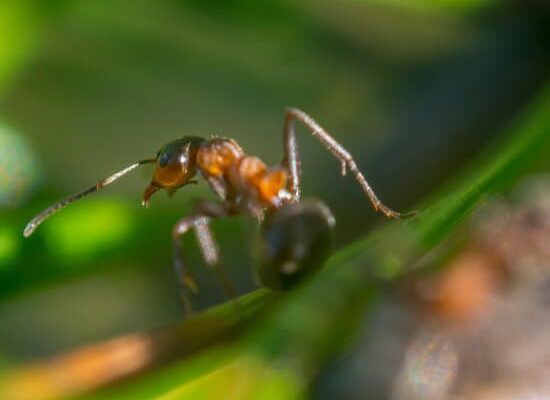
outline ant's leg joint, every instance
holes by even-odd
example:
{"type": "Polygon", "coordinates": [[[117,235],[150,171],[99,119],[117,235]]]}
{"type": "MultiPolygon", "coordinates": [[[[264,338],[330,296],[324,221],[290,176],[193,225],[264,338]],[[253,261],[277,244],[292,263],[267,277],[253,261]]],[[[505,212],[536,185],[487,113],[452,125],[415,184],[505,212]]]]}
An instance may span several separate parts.
{"type": "Polygon", "coordinates": [[[288,107],[284,110],[286,114],[294,116],[294,117],[298,115],[304,115],[305,113],[299,109],[295,107],[288,107]]]}
{"type": "Polygon", "coordinates": [[[347,162],[345,161],[341,161],[341,174],[342,176],[346,176],[347,174],[347,162]]]}

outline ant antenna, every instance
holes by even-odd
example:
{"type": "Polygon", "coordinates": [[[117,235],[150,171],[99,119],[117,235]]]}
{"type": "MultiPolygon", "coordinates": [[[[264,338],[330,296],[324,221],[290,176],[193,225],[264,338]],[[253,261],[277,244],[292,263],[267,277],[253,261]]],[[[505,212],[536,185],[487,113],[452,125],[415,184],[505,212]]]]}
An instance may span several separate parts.
{"type": "Polygon", "coordinates": [[[32,219],[27,225],[23,233],[23,237],[29,237],[37,228],[41,224],[52,215],[74,202],[90,194],[102,189],[138,167],[145,164],[157,162],[154,158],[145,160],[139,161],[105,178],[98,182],[93,186],[79,193],[73,195],[52,205],[41,212],[32,219]]]}

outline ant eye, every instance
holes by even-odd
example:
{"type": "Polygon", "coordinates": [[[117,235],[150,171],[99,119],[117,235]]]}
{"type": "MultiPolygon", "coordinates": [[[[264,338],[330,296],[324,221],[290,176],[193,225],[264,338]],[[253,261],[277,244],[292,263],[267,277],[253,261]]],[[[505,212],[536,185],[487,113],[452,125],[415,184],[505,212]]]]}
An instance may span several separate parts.
{"type": "Polygon", "coordinates": [[[165,152],[159,152],[157,157],[158,161],[160,167],[165,168],[168,164],[170,160],[171,156],[169,153],[165,152]]]}
{"type": "Polygon", "coordinates": [[[185,143],[180,139],[167,144],[159,150],[157,154],[157,158],[158,166],[162,168],[166,168],[170,164],[179,162],[178,158],[184,149],[185,143]]]}

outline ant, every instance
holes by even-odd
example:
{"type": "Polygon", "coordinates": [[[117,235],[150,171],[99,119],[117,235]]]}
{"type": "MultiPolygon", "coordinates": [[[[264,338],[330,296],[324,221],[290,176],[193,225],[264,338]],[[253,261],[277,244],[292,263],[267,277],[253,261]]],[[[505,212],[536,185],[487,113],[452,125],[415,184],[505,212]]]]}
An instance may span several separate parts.
{"type": "Polygon", "coordinates": [[[244,213],[257,219],[261,227],[261,242],[260,260],[257,271],[261,283],[272,290],[285,290],[300,282],[303,276],[320,267],[328,257],[335,220],[329,208],[320,200],[301,200],[300,183],[300,160],[295,127],[297,121],[305,125],[309,130],[340,163],[342,176],[349,169],[365,193],[375,209],[389,218],[399,218],[405,216],[387,207],[381,202],[357,166],[351,154],[311,117],[300,109],[290,108],[286,110],[284,126],[284,156],[281,164],[269,167],[256,156],[247,155],[234,139],[214,136],[210,139],[188,136],[172,141],[160,149],[155,158],[139,161],[100,181],[90,188],[58,202],[41,212],[30,221],[24,231],[24,236],[29,237],[43,221],[69,204],[109,185],[136,168],[145,164],[155,164],[154,176],[143,194],[142,205],[147,207],[152,195],[161,189],[166,189],[171,193],[189,184],[198,183],[193,179],[197,174],[203,177],[221,201],[201,200],[195,203],[195,212],[178,220],[172,231],[174,265],[182,291],[182,295],[187,312],[192,310],[188,292],[197,292],[198,288],[184,261],[181,237],[194,229],[204,262],[218,273],[227,292],[235,296],[235,289],[222,268],[219,250],[209,226],[212,220],[244,213]]]}

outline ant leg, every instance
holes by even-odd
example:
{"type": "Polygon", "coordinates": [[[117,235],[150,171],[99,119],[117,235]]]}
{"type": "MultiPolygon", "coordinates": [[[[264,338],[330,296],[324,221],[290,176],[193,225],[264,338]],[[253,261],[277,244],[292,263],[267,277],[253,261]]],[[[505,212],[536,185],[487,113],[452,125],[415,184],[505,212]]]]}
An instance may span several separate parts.
{"type": "Polygon", "coordinates": [[[220,255],[219,248],[215,240],[212,232],[208,224],[197,225],[195,229],[197,240],[200,245],[201,252],[206,264],[214,270],[223,286],[225,292],[230,299],[235,299],[237,296],[237,291],[235,286],[227,274],[223,265],[223,261],[220,255]]]}
{"type": "Polygon", "coordinates": [[[206,200],[198,200],[193,204],[196,213],[202,215],[207,216],[213,218],[220,218],[230,216],[238,213],[238,211],[227,202],[222,202],[206,200]]]}
{"type": "Polygon", "coordinates": [[[291,195],[297,203],[300,199],[301,195],[300,191],[301,163],[296,135],[295,119],[288,109],[285,114],[284,131],[284,157],[282,163],[289,173],[289,190],[291,195]]]}
{"type": "Polygon", "coordinates": [[[183,252],[181,238],[185,233],[199,225],[203,225],[209,222],[209,218],[201,216],[189,216],[181,219],[174,225],[173,232],[173,255],[174,265],[178,281],[182,290],[181,295],[187,314],[192,311],[191,302],[188,291],[195,293],[198,291],[198,287],[193,277],[189,273],[183,259],[183,252]]]}
{"type": "Polygon", "coordinates": [[[206,264],[216,272],[222,284],[227,295],[231,298],[237,297],[237,291],[233,283],[224,270],[222,260],[219,249],[209,226],[213,218],[217,218],[229,215],[222,204],[214,202],[210,202],[202,201],[197,204],[198,214],[193,215],[183,218],[176,223],[173,229],[173,240],[174,264],[179,282],[182,288],[182,298],[187,312],[190,312],[192,308],[190,299],[188,295],[189,291],[195,293],[199,290],[195,281],[186,268],[183,256],[181,237],[191,230],[194,230],[202,257],[206,264]]]}
{"type": "Polygon", "coordinates": [[[289,172],[289,189],[295,200],[299,200],[300,196],[300,162],[295,130],[295,120],[303,123],[310,131],[313,136],[319,140],[332,155],[340,161],[341,165],[342,175],[346,175],[347,168],[351,171],[359,184],[371,202],[375,210],[381,212],[390,218],[398,218],[404,216],[383,204],[376,195],[364,176],[360,171],[350,153],[310,116],[301,110],[294,108],[288,108],[285,113],[284,136],[284,149],[285,153],[282,165],[286,167],[289,172]]]}
{"type": "MultiPolygon", "coordinates": [[[[197,236],[197,240],[201,246],[203,257],[207,264],[215,270],[221,282],[228,297],[232,299],[237,297],[237,291],[235,286],[225,271],[222,258],[212,232],[208,224],[196,226],[195,232],[197,236]]],[[[202,215],[205,215],[211,218],[219,218],[228,216],[236,213],[236,210],[232,209],[227,203],[222,203],[214,201],[200,200],[195,205],[197,212],[202,215]]]]}

